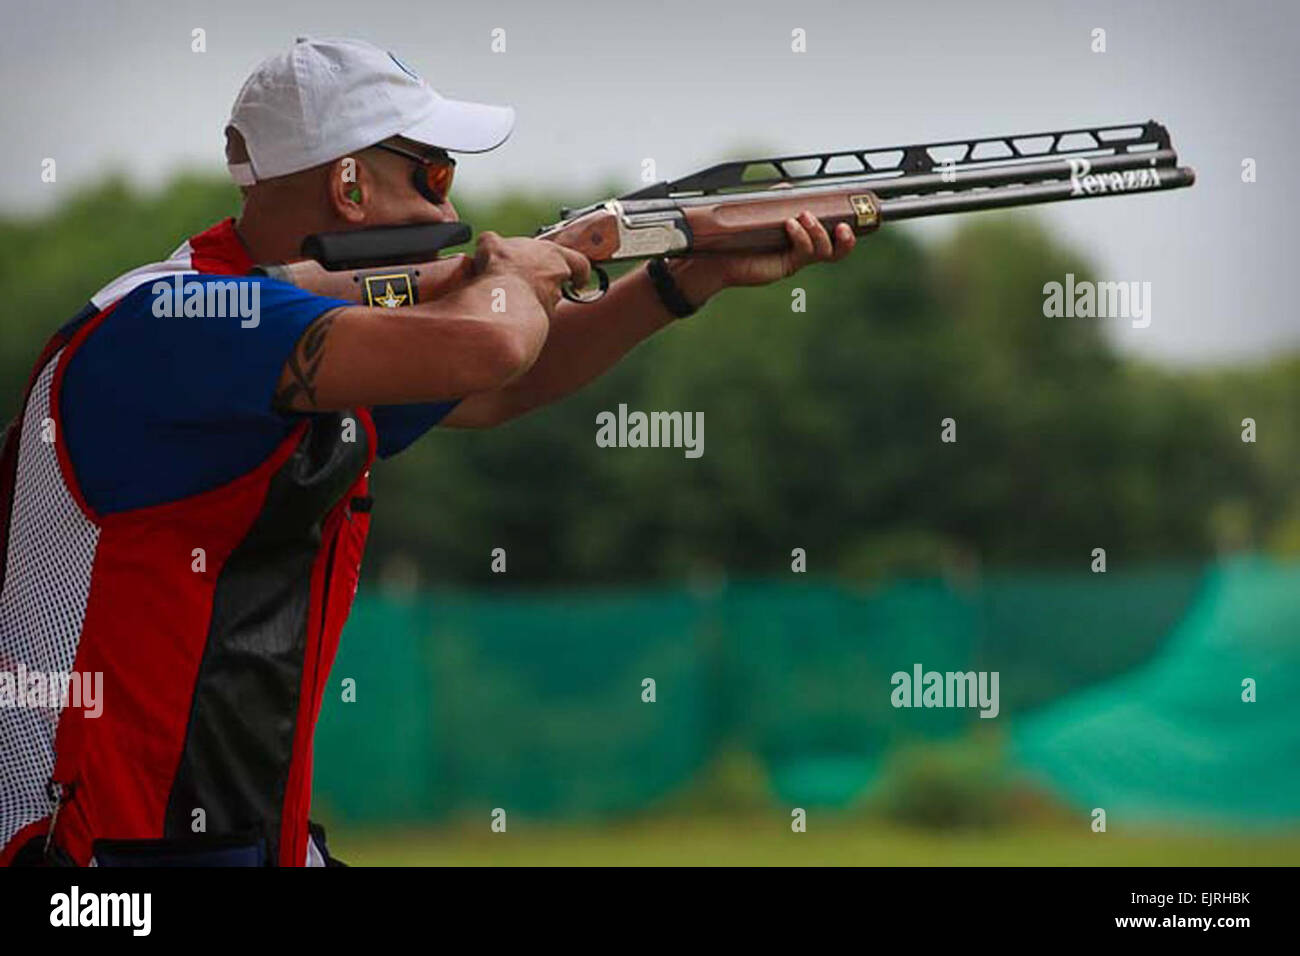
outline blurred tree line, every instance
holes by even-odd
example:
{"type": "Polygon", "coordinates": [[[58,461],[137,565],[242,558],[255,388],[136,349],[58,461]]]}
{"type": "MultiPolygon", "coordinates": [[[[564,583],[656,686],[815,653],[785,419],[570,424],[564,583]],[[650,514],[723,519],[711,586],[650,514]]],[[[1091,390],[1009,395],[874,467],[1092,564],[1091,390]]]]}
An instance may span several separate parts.
{"type": "MultiPolygon", "coordinates": [[[[1092,278],[1088,262],[1053,239],[1031,213],[972,216],[946,241],[932,246],[897,228],[872,236],[844,266],[815,268],[775,287],[727,292],[701,313],[644,344],[611,373],[575,397],[490,432],[438,430],[374,473],[377,503],[366,579],[418,576],[422,582],[491,582],[490,551],[506,548],[510,584],[573,584],[786,573],[795,547],[806,548],[810,572],[865,578],[888,572],[969,572],[984,563],[1087,566],[1092,548],[1106,547],[1110,566],[1249,546],[1300,554],[1300,355],[1229,370],[1175,372],[1125,359],[1108,346],[1100,320],[1044,318],[1042,285],[1069,272],[1092,278]],[[596,414],[624,403],[632,410],[704,412],[704,456],[687,460],[679,449],[608,449],[595,446],[596,414]],[[1241,421],[1248,416],[1258,424],[1258,442],[1242,443],[1241,421]],[[791,312],[791,289],[806,288],[807,311],[791,312]],[[957,422],[957,442],[939,441],[946,417],[957,422]]],[[[167,256],[183,238],[238,210],[236,190],[217,177],[186,175],[158,193],[142,194],[116,178],[74,197],[45,219],[0,221],[0,285],[6,312],[0,344],[0,415],[13,416],[34,355],[49,334],[118,273],[167,256]]],[[[464,202],[460,215],[476,229],[526,235],[556,217],[559,201],[514,194],[491,203],[464,202]]]]}

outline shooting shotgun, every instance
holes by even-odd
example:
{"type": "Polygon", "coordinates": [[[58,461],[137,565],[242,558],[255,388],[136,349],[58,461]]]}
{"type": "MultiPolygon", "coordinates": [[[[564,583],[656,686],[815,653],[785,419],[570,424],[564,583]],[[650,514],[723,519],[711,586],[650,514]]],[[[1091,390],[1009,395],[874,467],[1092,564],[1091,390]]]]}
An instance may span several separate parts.
{"type": "MultiPolygon", "coordinates": [[[[830,231],[845,222],[859,235],[875,231],[883,223],[940,215],[1192,186],[1196,177],[1192,168],[1180,167],[1166,127],[1153,120],[1143,123],[884,148],[815,153],[722,163],[673,181],[657,183],[618,198],[561,213],[561,221],[538,231],[536,237],[574,249],[591,259],[598,286],[581,291],[565,286],[563,296],[575,302],[593,302],[603,295],[610,281],[601,264],[658,257],[784,250],[789,245],[783,222],[807,209],[830,231]]],[[[406,304],[435,295],[472,274],[472,263],[463,255],[433,262],[439,249],[468,240],[468,226],[449,223],[361,230],[308,237],[303,250],[312,261],[264,268],[264,272],[319,292],[376,305],[406,304]],[[368,265],[382,268],[347,273],[368,265]]]]}

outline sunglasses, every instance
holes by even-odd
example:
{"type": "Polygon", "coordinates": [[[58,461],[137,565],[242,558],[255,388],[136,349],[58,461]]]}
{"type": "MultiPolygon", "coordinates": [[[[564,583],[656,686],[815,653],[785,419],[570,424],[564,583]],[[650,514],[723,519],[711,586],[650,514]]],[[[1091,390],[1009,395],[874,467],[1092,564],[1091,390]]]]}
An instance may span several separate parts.
{"type": "Polygon", "coordinates": [[[432,156],[422,155],[390,144],[380,143],[374,147],[412,160],[418,166],[413,172],[412,181],[415,189],[427,200],[438,206],[446,201],[454,176],[455,160],[442,151],[432,156]]]}

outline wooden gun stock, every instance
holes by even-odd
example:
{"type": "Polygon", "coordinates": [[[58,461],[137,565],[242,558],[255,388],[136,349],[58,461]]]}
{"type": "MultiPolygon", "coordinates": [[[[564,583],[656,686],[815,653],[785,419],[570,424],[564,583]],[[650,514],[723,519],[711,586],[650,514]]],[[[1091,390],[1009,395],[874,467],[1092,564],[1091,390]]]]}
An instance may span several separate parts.
{"type": "Polygon", "coordinates": [[[450,256],[414,264],[341,271],[328,270],[314,260],[306,259],[280,265],[261,266],[257,271],[267,277],[287,282],[318,295],[345,300],[372,307],[401,307],[429,301],[454,290],[474,275],[473,260],[465,254],[450,256]]]}
{"type": "Polygon", "coordinates": [[[370,228],[310,235],[302,242],[303,259],[288,263],[258,266],[253,272],[306,289],[318,295],[346,300],[373,307],[402,307],[433,299],[457,288],[474,274],[473,260],[463,253],[438,259],[439,250],[469,241],[471,228],[457,221],[370,228]]]}

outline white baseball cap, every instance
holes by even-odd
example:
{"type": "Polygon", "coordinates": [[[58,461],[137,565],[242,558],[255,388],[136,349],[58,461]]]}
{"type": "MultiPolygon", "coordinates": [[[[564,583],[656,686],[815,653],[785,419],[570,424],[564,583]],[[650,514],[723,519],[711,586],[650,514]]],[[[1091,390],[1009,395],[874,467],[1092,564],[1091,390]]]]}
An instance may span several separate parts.
{"type": "Polygon", "coordinates": [[[243,186],[317,166],[397,135],[452,152],[483,152],[499,146],[510,135],[514,122],[513,108],[447,99],[439,95],[418,74],[392,54],[366,42],[348,39],[313,39],[300,36],[288,52],[268,57],[252,73],[236,98],[228,124],[243,136],[249,162],[227,164],[233,180],[243,186]]]}

